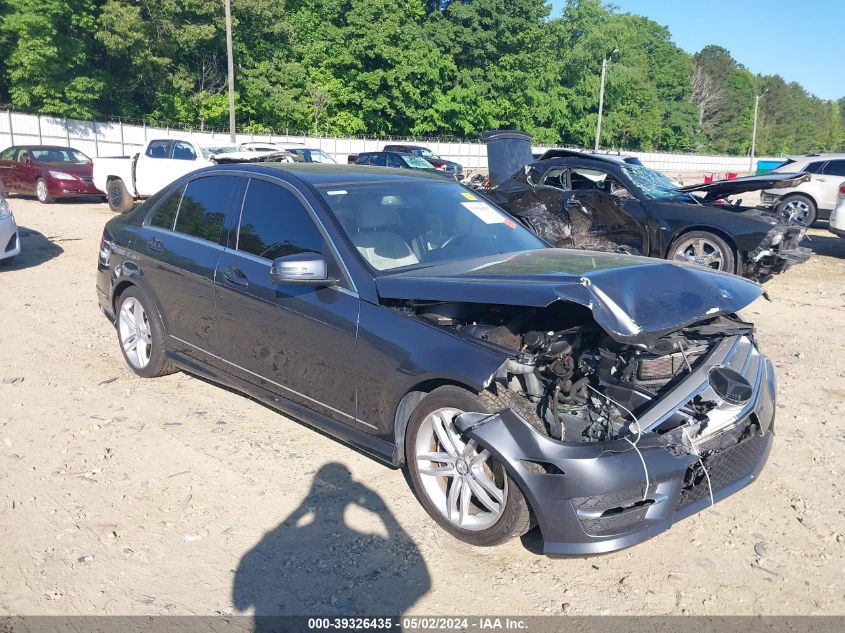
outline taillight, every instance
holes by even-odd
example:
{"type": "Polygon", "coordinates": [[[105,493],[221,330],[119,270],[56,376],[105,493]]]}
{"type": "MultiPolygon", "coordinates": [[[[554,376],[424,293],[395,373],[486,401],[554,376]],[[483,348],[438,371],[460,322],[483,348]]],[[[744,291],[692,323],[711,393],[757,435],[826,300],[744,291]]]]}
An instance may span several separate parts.
{"type": "Polygon", "coordinates": [[[843,183],[839,186],[838,195],[839,197],[844,198],[845,198],[845,183],[843,183]]]}
{"type": "Polygon", "coordinates": [[[103,234],[101,237],[101,239],[99,244],[99,248],[101,251],[104,247],[106,243],[105,235],[103,234]]]}

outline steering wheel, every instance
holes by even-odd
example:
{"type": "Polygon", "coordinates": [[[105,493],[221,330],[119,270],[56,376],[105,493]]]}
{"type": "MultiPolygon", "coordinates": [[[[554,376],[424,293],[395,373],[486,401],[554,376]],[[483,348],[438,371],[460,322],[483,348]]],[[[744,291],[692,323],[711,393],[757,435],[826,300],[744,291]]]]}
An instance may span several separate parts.
{"type": "Polygon", "coordinates": [[[454,245],[459,245],[464,242],[475,241],[482,239],[478,236],[470,233],[460,233],[450,237],[442,244],[440,248],[441,250],[454,245]]]}

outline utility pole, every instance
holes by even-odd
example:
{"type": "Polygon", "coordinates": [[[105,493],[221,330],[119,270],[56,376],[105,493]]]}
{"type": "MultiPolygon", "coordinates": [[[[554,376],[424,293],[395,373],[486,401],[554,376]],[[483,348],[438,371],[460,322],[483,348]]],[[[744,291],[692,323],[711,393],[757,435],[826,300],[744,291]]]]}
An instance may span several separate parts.
{"type": "Polygon", "coordinates": [[[595,139],[594,149],[599,150],[603,110],[603,106],[605,86],[606,70],[609,59],[614,54],[618,52],[618,48],[614,48],[607,56],[603,58],[601,70],[598,116],[595,139]]]}
{"type": "Polygon", "coordinates": [[[752,176],[754,174],[755,152],[758,117],[759,102],[763,95],[767,92],[768,88],[766,88],[759,95],[755,95],[755,102],[753,123],[752,138],[750,156],[750,164],[749,171],[752,176]]]}
{"type": "Polygon", "coordinates": [[[231,6],[231,0],[225,0],[225,6],[226,36],[228,71],[228,82],[229,116],[230,140],[234,144],[236,141],[235,105],[234,88],[234,79],[233,56],[231,6]]]}

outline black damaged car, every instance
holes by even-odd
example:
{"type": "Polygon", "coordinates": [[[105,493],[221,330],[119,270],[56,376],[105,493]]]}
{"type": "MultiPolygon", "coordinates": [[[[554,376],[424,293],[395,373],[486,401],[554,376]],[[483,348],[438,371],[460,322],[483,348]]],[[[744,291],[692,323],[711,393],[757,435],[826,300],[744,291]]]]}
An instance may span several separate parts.
{"type": "Polygon", "coordinates": [[[539,525],[547,554],[603,552],[639,543],[754,481],[772,447],[775,398],[773,366],[758,350],[753,327],[735,314],[760,296],[761,286],[729,274],[643,257],[551,248],[506,213],[456,182],[408,170],[294,164],[214,166],[181,178],[126,215],[106,224],[98,255],[97,294],[102,311],[114,323],[124,359],[138,376],[154,378],[180,369],[239,390],[396,467],[406,467],[416,495],[434,520],[455,537],[477,545],[494,545],[539,525]]]}
{"type": "Polygon", "coordinates": [[[806,229],[783,223],[774,212],[729,202],[728,197],[756,190],[795,186],[810,177],[805,174],[771,174],[682,187],[660,173],[643,165],[635,158],[563,149],[550,150],[535,161],[530,152],[530,141],[525,143],[519,133],[500,133],[487,136],[491,187],[484,195],[502,206],[534,232],[556,246],[638,254],[695,264],[763,281],[810,257],[812,251],[799,245],[806,229]]]}

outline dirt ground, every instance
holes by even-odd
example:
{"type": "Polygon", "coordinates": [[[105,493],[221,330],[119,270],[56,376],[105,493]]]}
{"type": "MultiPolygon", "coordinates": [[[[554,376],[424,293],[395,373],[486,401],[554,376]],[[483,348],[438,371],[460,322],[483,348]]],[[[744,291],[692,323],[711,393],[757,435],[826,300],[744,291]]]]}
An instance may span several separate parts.
{"type": "Polygon", "coordinates": [[[476,549],[452,539],[429,519],[412,495],[402,475],[242,396],[181,373],[151,381],[135,377],[123,362],[113,329],[97,309],[94,284],[96,254],[103,224],[113,215],[105,204],[68,202],[46,205],[14,197],[11,202],[22,233],[22,255],[0,266],[0,614],[151,614],[314,613],[517,614],[845,614],[845,357],[845,242],[817,228],[811,232],[815,258],[766,284],[772,303],[760,299],[743,313],[758,325],[762,348],[773,359],[779,374],[777,440],[759,482],[644,544],[601,557],[552,559],[540,555],[537,532],[494,549],[476,549]]]}

